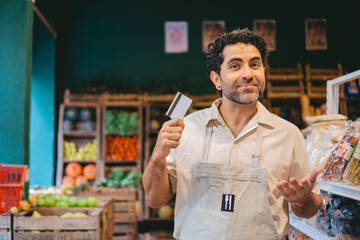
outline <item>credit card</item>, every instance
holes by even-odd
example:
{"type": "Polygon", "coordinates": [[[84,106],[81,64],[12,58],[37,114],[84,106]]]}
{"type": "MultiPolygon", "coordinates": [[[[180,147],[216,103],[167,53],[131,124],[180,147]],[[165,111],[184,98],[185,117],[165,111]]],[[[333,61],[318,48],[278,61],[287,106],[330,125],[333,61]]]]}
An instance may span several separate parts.
{"type": "Polygon", "coordinates": [[[171,118],[178,118],[183,119],[185,115],[193,101],[191,99],[179,92],[178,92],[171,104],[169,108],[165,114],[171,118]]]}

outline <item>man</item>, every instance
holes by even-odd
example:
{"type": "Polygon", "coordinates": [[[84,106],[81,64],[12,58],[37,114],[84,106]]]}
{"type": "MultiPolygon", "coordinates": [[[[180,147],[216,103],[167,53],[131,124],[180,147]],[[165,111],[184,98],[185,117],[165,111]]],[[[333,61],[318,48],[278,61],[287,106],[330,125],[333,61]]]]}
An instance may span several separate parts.
{"type": "Polygon", "coordinates": [[[265,68],[268,54],[265,41],[260,34],[244,29],[239,29],[222,35],[208,46],[206,57],[211,79],[222,98],[215,101],[211,107],[188,115],[184,120],[174,119],[165,122],[160,130],[155,148],[143,177],[143,183],[147,201],[151,207],[156,208],[167,203],[176,191],[175,222],[174,237],[178,239],[214,240],[225,239],[242,239],[246,240],[259,239],[284,239],[289,229],[288,216],[290,203],[292,211],[300,217],[311,217],[316,213],[322,202],[318,187],[314,188],[320,169],[312,171],[306,151],[304,138],[296,126],[267,111],[258,100],[265,90],[265,68]]]}

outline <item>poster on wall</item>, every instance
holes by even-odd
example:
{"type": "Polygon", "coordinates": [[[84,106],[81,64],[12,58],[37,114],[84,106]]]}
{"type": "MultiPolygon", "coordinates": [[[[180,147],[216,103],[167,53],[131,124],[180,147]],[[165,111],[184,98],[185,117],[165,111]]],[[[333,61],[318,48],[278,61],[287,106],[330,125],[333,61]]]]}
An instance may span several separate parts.
{"type": "Polygon", "coordinates": [[[204,52],[207,48],[209,43],[214,40],[221,34],[225,32],[225,22],[223,21],[203,21],[202,25],[203,41],[203,50],[204,52]]]}
{"type": "Polygon", "coordinates": [[[276,49],[276,24],[275,20],[269,19],[257,19],[253,21],[253,26],[254,30],[260,33],[264,38],[266,42],[268,50],[271,51],[275,51],[276,49]]]}
{"type": "Polygon", "coordinates": [[[322,50],[327,49],[326,28],[326,19],[306,19],[305,22],[306,42],[306,49],[309,50],[322,50]]]}
{"type": "Polygon", "coordinates": [[[180,21],[176,22],[169,21],[165,22],[165,52],[168,53],[181,53],[188,52],[188,25],[186,21],[180,21]]]}

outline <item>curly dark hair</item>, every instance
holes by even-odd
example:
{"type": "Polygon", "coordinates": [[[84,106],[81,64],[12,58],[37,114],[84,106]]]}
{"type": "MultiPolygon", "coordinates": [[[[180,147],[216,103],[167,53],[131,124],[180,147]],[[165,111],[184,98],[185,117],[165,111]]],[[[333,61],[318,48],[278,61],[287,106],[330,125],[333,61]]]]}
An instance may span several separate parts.
{"type": "Polygon", "coordinates": [[[227,45],[232,45],[238,43],[250,44],[255,46],[259,51],[261,55],[264,68],[267,62],[268,56],[268,52],[264,38],[257,32],[251,31],[247,28],[242,29],[238,28],[229,33],[225,33],[221,34],[218,38],[211,42],[209,44],[205,52],[206,62],[210,75],[211,71],[213,71],[220,74],[221,65],[224,61],[223,50],[227,45]]]}

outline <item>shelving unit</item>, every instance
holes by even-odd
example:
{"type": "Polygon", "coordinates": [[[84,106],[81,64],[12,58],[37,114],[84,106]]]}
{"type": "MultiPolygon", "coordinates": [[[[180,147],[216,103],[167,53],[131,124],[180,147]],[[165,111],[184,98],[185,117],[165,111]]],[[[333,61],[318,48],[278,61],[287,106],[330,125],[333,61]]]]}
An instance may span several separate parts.
{"type": "Polygon", "coordinates": [[[297,229],[298,230],[304,233],[315,240],[336,240],[336,238],[334,237],[330,237],[322,233],[321,231],[310,225],[304,220],[303,219],[299,219],[292,217],[290,217],[290,225],[297,229]]]}
{"type": "MultiPolygon", "coordinates": [[[[340,182],[331,182],[319,181],[320,190],[331,193],[348,198],[360,201],[360,186],[355,186],[349,183],[344,181],[340,182]]],[[[307,223],[306,219],[300,219],[290,214],[290,225],[309,236],[316,240],[334,240],[337,238],[328,236],[323,233],[315,227],[307,223]]]]}
{"type": "Polygon", "coordinates": [[[65,174],[64,171],[67,165],[72,162],[76,162],[82,165],[83,167],[88,164],[95,164],[97,171],[97,176],[94,182],[98,181],[101,174],[101,168],[102,164],[100,140],[101,134],[100,125],[101,127],[101,99],[100,95],[85,95],[71,94],[69,90],[66,90],[64,96],[63,104],[60,105],[60,109],[58,131],[58,153],[57,164],[56,185],[59,186],[62,184],[62,180],[65,174]],[[64,141],[75,143],[77,150],[79,147],[83,147],[88,143],[90,143],[95,140],[97,141],[96,151],[97,155],[94,159],[88,160],[90,159],[66,159],[64,155],[64,141]],[[87,122],[81,121],[79,115],[75,120],[75,115],[73,120],[66,120],[66,111],[70,108],[76,109],[79,114],[82,109],[89,109],[90,116],[87,122]],[[82,130],[77,130],[78,126],[80,126],[82,130]],[[84,130],[83,127],[88,128],[88,130],[84,130]]]}
{"type": "MultiPolygon", "coordinates": [[[[102,106],[102,156],[104,160],[103,170],[101,178],[108,178],[113,170],[118,169],[125,171],[129,171],[134,170],[141,171],[143,156],[142,146],[143,138],[143,100],[142,95],[136,94],[104,94],[102,106]]],[[[122,240],[135,239],[135,235],[137,223],[137,219],[134,213],[135,203],[137,200],[141,203],[143,192],[140,184],[131,195],[128,194],[115,196],[114,221],[114,239],[122,240]],[[129,209],[124,212],[121,206],[128,203],[121,202],[130,199],[123,199],[123,197],[127,198],[130,197],[132,202],[131,213],[129,209]]],[[[138,218],[141,218],[143,209],[140,205],[138,218]]]]}
{"type": "Polygon", "coordinates": [[[265,72],[266,84],[265,97],[262,101],[266,108],[271,112],[275,114],[280,116],[296,125],[300,128],[302,128],[304,124],[302,120],[302,108],[300,99],[305,95],[305,90],[303,82],[304,80],[304,72],[302,67],[299,62],[296,67],[292,68],[273,68],[269,65],[266,66],[265,72]]]}
{"type": "MultiPolygon", "coordinates": [[[[306,64],[305,71],[306,91],[312,105],[316,107],[316,108],[325,103],[326,103],[327,85],[327,81],[333,79],[337,78],[343,75],[343,70],[341,64],[338,64],[336,68],[311,68],[310,64],[306,64]]],[[[347,116],[347,108],[344,90],[344,86],[343,84],[339,86],[340,91],[339,92],[340,113],[347,116]]]]}
{"type": "Polygon", "coordinates": [[[143,114],[142,110],[143,106],[142,96],[138,94],[119,94],[113,95],[109,94],[105,94],[103,98],[102,114],[102,152],[105,163],[104,175],[101,177],[106,177],[110,174],[108,167],[120,167],[125,170],[133,170],[131,169],[141,170],[142,156],[142,149],[143,129],[142,131],[143,114]],[[124,140],[127,139],[132,139],[122,145],[118,145],[119,154],[111,156],[108,150],[109,139],[114,139],[116,138],[124,140]],[[121,151],[126,151],[130,141],[132,144],[136,143],[136,152],[135,156],[121,155],[121,151]],[[107,129],[107,124],[111,124],[107,118],[112,110],[114,118],[116,118],[116,128],[113,132],[109,132],[110,129],[107,129]],[[137,122],[137,127],[134,126],[134,122],[137,122]],[[131,121],[132,126],[128,125],[131,121]]]}
{"type": "Polygon", "coordinates": [[[345,181],[339,182],[331,182],[319,181],[319,185],[321,190],[338,195],[355,200],[360,201],[360,186],[355,186],[350,183],[345,181]]]}
{"type": "Polygon", "coordinates": [[[304,78],[303,69],[300,63],[298,63],[296,68],[271,68],[270,65],[267,65],[265,71],[266,79],[267,99],[282,98],[298,98],[305,93],[304,89],[303,80],[304,78]]]}

